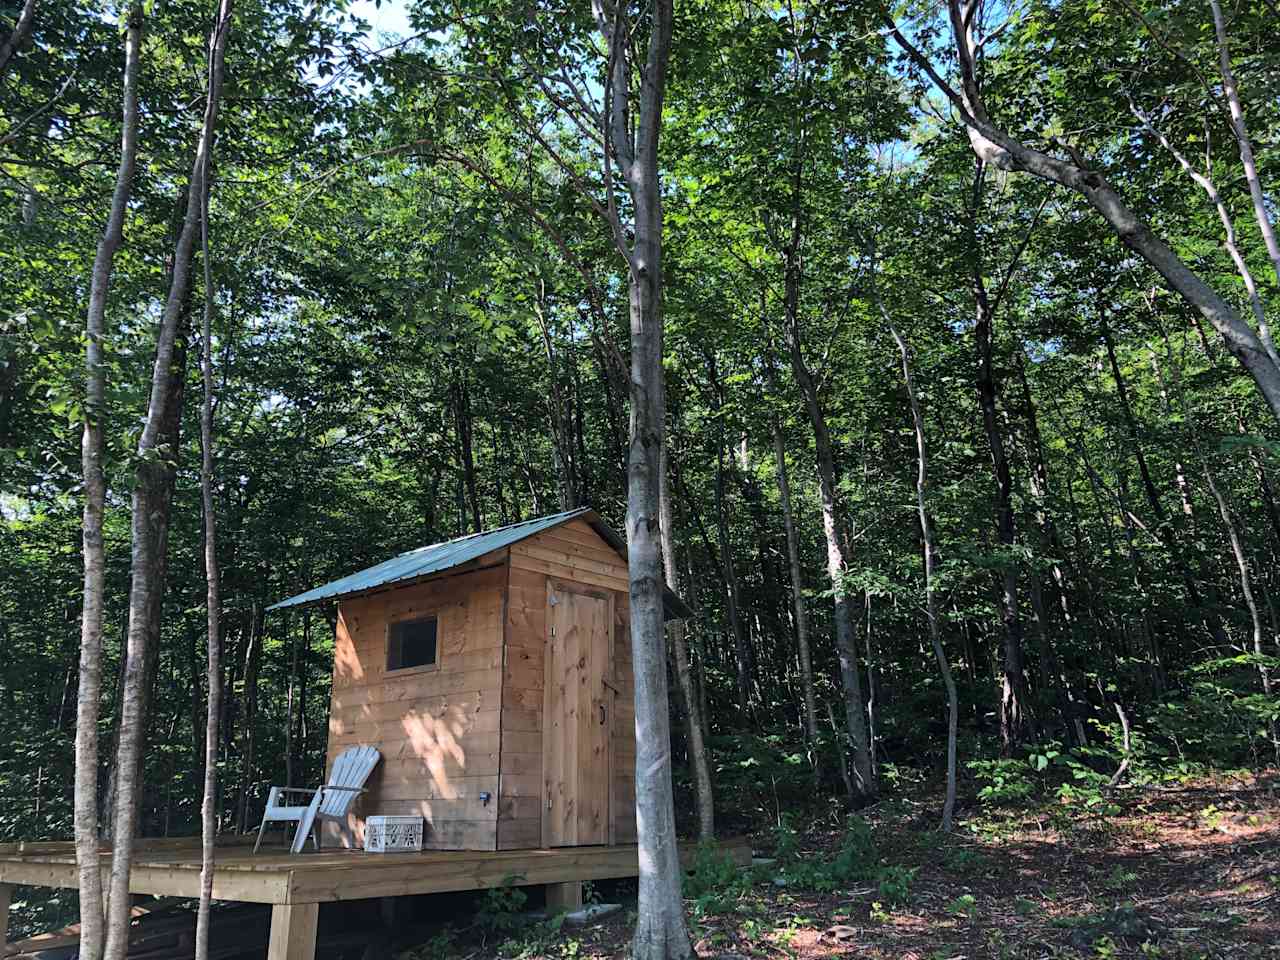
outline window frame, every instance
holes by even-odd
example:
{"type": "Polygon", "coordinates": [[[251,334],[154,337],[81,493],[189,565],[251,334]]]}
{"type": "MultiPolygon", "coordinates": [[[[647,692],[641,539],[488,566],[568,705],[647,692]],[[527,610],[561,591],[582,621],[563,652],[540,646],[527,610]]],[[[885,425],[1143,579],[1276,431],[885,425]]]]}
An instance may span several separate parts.
{"type": "Polygon", "coordinates": [[[386,621],[384,632],[384,654],[383,661],[385,675],[397,677],[419,673],[435,672],[439,670],[443,646],[442,641],[442,618],[439,610],[428,610],[407,612],[390,618],[386,621]],[[433,663],[394,668],[390,667],[391,639],[392,631],[398,624],[434,620],[436,624],[435,649],[435,658],[433,663]]]}

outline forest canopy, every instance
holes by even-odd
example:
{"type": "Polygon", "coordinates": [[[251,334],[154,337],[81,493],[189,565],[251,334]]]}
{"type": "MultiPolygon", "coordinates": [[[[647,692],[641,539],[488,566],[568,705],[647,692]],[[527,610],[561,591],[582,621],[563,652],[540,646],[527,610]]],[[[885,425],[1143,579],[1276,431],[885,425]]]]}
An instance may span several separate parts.
{"type": "Polygon", "coordinates": [[[946,776],[950,701],[959,780],[990,798],[1033,789],[1008,763],[1050,764],[1089,799],[1119,768],[1144,783],[1205,769],[1266,766],[1279,760],[1280,363],[1269,328],[1280,316],[1280,249],[1273,226],[1280,169],[1280,14],[1273,0],[1027,0],[999,4],[681,0],[670,13],[664,97],[650,98],[665,5],[417,0],[389,5],[403,29],[373,30],[378,5],[286,0],[99,2],[0,0],[0,743],[0,840],[69,838],[75,816],[109,812],[118,783],[117,746],[137,735],[136,830],[143,836],[198,833],[209,757],[220,774],[206,801],[220,831],[256,825],[269,784],[323,776],[334,611],[265,612],[270,603],[421,545],[583,505],[627,531],[639,362],[651,357],[657,377],[666,578],[696,613],[655,654],[669,662],[677,821],[694,834],[713,779],[720,813],[778,805],[777,790],[868,803],[904,770],[946,776]],[[72,809],[87,615],[101,643],[90,805],[72,809]],[[100,605],[87,603],[93,516],[100,515],[100,605]],[[216,630],[222,698],[210,726],[207,656],[216,630]],[[639,355],[637,316],[659,324],[639,355]],[[654,182],[637,188],[651,147],[654,182]]]}

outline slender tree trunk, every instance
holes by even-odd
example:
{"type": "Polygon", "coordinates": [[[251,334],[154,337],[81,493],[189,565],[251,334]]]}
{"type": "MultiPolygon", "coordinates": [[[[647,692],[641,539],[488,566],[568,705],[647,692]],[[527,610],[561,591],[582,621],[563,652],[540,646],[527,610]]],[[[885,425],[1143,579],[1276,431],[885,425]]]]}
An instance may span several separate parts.
{"type": "MultiPolygon", "coordinates": [[[[207,709],[202,807],[202,864],[195,938],[195,960],[208,960],[210,913],[215,864],[217,763],[221,709],[222,645],[220,622],[221,579],[217,556],[216,519],[214,504],[214,439],[212,328],[216,299],[209,243],[209,205],[211,189],[211,151],[205,151],[201,181],[201,248],[204,279],[204,298],[201,337],[202,384],[203,388],[200,427],[201,453],[201,495],[204,520],[204,556],[207,590],[207,709]]],[[[230,29],[231,0],[221,0],[217,24],[211,44],[210,94],[221,78],[213,73],[221,70],[221,62],[215,59],[214,48],[220,36],[230,29]]]]}
{"type": "Polygon", "coordinates": [[[565,512],[578,506],[577,488],[571,418],[561,390],[557,359],[551,334],[550,325],[545,313],[546,292],[544,280],[535,277],[534,313],[541,333],[548,370],[549,395],[547,399],[556,467],[560,509],[565,512]]]}
{"type": "Polygon", "coordinates": [[[644,66],[632,62],[640,43],[624,8],[615,9],[605,0],[593,0],[593,11],[609,57],[603,89],[605,132],[604,174],[608,206],[608,226],[627,267],[630,321],[630,422],[626,529],[628,550],[632,652],[635,683],[636,787],[639,874],[638,917],[632,947],[633,960],[685,960],[693,955],[685,920],[672,790],[661,537],[665,402],[663,362],[663,217],[658,148],[674,15],[671,0],[656,0],[647,10],[648,43],[644,66]],[[631,197],[631,240],[621,225],[612,178],[615,168],[631,197]],[[638,94],[633,105],[633,82],[639,73],[638,94]]]}
{"type": "Polygon", "coordinates": [[[772,424],[775,453],[775,468],[788,554],[788,565],[804,704],[804,721],[815,781],[821,780],[821,770],[816,746],[818,738],[816,704],[809,633],[798,532],[796,527],[787,470],[785,440],[780,421],[775,417],[772,424]]]}
{"type": "MultiPolygon", "coordinates": [[[[1174,464],[1175,470],[1175,480],[1178,490],[1183,515],[1189,521],[1193,521],[1195,515],[1190,492],[1190,487],[1186,474],[1186,470],[1182,458],[1175,458],[1174,464]]],[[[1158,383],[1162,409],[1166,416],[1170,414],[1172,408],[1166,382],[1156,352],[1153,347],[1150,358],[1150,365],[1158,383]]]]}
{"type": "Polygon", "coordinates": [[[469,515],[473,533],[483,531],[482,515],[478,498],[473,439],[473,421],[469,391],[465,382],[465,375],[460,371],[453,385],[455,421],[459,444],[459,456],[463,471],[463,480],[469,515]]]}
{"type": "MultiPolygon", "coordinates": [[[[1245,119],[1238,86],[1232,65],[1225,20],[1219,0],[1209,0],[1215,28],[1215,35],[1219,58],[1219,68],[1223,83],[1223,91],[1228,103],[1232,129],[1236,139],[1239,153],[1255,216],[1276,280],[1280,284],[1280,242],[1277,238],[1254,156],[1252,143],[1245,119]]],[[[1273,362],[1280,365],[1275,346],[1271,341],[1270,331],[1264,319],[1260,323],[1260,336],[1273,362]]]]}
{"type": "Polygon", "coordinates": [[[992,362],[994,309],[987,293],[976,231],[976,222],[985,177],[983,163],[978,161],[975,172],[971,229],[973,252],[972,274],[976,311],[974,334],[976,353],[976,384],[985,435],[988,442],[996,497],[996,531],[998,540],[1005,553],[1001,563],[1000,577],[1003,636],[1003,678],[1000,708],[1000,731],[1003,750],[1007,754],[1034,734],[1035,724],[1026,677],[1022,619],[1019,608],[1019,566],[1013,554],[1016,546],[1016,528],[1012,496],[1012,483],[998,412],[998,391],[992,362]]]}
{"type": "MultiPolygon", "coordinates": [[[[713,840],[715,836],[713,790],[707,751],[703,734],[704,729],[700,706],[695,688],[686,636],[686,623],[680,619],[667,623],[667,635],[670,641],[681,704],[687,719],[688,755],[690,770],[695,786],[699,818],[699,837],[703,840],[713,840]]],[[[664,572],[667,587],[675,594],[681,593],[675,553],[672,508],[668,467],[669,451],[664,443],[661,468],[660,515],[660,531],[664,572]]]]}
{"type": "Polygon", "coordinates": [[[1133,442],[1133,451],[1147,500],[1158,523],[1164,525],[1167,517],[1162,500],[1153,480],[1144,452],[1139,443],[1141,433],[1134,414],[1126,383],[1119,366],[1114,344],[1104,307],[1099,308],[1099,323],[1113,381],[1116,387],[1121,409],[1130,438],[1133,442]]]}
{"type": "MultiPolygon", "coordinates": [[[[104,316],[115,253],[120,246],[136,160],[138,121],[138,79],[142,32],[142,6],[134,2],[126,12],[121,153],[109,217],[95,256],[86,324],[86,391],[82,454],[85,494],[83,525],[84,582],[75,753],[74,821],[81,915],[80,956],[86,960],[98,960],[103,954],[105,937],[103,895],[99,853],[97,802],[99,753],[98,732],[101,693],[105,555],[103,527],[106,487],[103,465],[103,419],[105,415],[106,370],[103,361],[104,316]]],[[[27,4],[34,12],[34,1],[27,4]]]]}
{"type": "MultiPolygon", "coordinates": [[[[690,652],[693,685],[699,707],[699,718],[702,724],[702,736],[705,743],[709,738],[709,712],[705,671],[705,645],[700,641],[701,631],[694,631],[690,652]]],[[[703,622],[698,612],[697,598],[700,592],[697,571],[693,558],[693,551],[690,546],[685,552],[685,566],[687,593],[684,598],[686,602],[695,612],[695,621],[703,622]]]]}
{"type": "Polygon", "coordinates": [[[302,653],[299,682],[298,736],[297,740],[299,779],[300,784],[309,782],[307,778],[307,760],[309,733],[307,705],[308,689],[308,669],[311,652],[310,608],[304,612],[302,653]]]}
{"type": "MultiPolygon", "coordinates": [[[[1156,536],[1167,551],[1183,582],[1190,605],[1195,609],[1215,642],[1221,644],[1226,642],[1226,635],[1219,618],[1206,603],[1196,583],[1196,579],[1183,554],[1179,540],[1151,474],[1140,440],[1141,434],[1132,406],[1125,379],[1119,366],[1113,339],[1104,312],[1100,310],[1100,326],[1109,365],[1147,502],[1156,521],[1156,536]]],[[[1157,675],[1163,677],[1163,665],[1157,665],[1157,675]]]]}
{"type": "Polygon", "coordinates": [[[958,698],[953,676],[940,637],[938,606],[935,591],[935,577],[936,552],[931,517],[928,507],[928,480],[927,449],[923,418],[914,385],[910,363],[910,352],[905,341],[891,322],[889,328],[899,350],[917,444],[917,505],[923,546],[927,621],[931,644],[947,694],[948,711],[947,764],[946,792],[940,826],[943,832],[951,832],[956,795],[957,757],[958,698]]]}
{"type": "Polygon", "coordinates": [[[7,73],[10,62],[21,46],[30,38],[33,28],[37,4],[37,0],[24,0],[13,30],[7,38],[0,45],[0,79],[7,73]]]}
{"type": "Polygon", "coordinates": [[[873,769],[877,763],[876,726],[877,708],[881,686],[874,655],[873,636],[874,615],[872,597],[872,592],[868,589],[863,590],[864,651],[867,678],[866,713],[868,737],[869,759],[873,769]]]}
{"type": "Polygon", "coordinates": [[[857,655],[852,611],[848,589],[844,582],[846,564],[837,502],[834,454],[825,418],[816,394],[816,387],[803,360],[798,330],[793,322],[788,321],[788,336],[793,372],[801,388],[814,432],[822,519],[827,548],[827,573],[833,587],[835,638],[843,687],[846,712],[846,730],[852,750],[851,774],[857,796],[864,798],[875,795],[875,785],[857,655]]]}
{"type": "Polygon", "coordinates": [[[290,660],[286,694],[286,741],[285,756],[286,786],[295,786],[296,760],[296,752],[297,694],[297,684],[299,657],[299,641],[290,629],[289,617],[286,610],[284,618],[284,631],[289,641],[290,660]]]}
{"type": "Polygon", "coordinates": [[[742,722],[749,722],[751,705],[752,660],[750,646],[740,611],[738,583],[730,538],[725,486],[725,451],[722,435],[718,450],[715,484],[715,498],[717,525],[717,542],[726,590],[726,605],[730,627],[734,641],[738,704],[742,722]]]}
{"type": "Polygon", "coordinates": [[[256,730],[258,695],[258,677],[262,646],[262,614],[260,605],[255,601],[251,607],[248,645],[245,656],[244,681],[244,708],[242,722],[241,756],[242,760],[237,817],[237,832],[243,832],[249,822],[248,815],[251,789],[256,779],[256,730]]]}
{"type": "Polygon", "coordinates": [[[188,704],[191,739],[191,782],[203,782],[204,770],[205,744],[203,738],[205,711],[205,701],[201,681],[204,669],[198,654],[196,632],[188,632],[187,660],[189,679],[189,697],[188,704]]]}
{"type": "Polygon", "coordinates": [[[160,449],[165,422],[172,416],[175,397],[172,370],[175,342],[189,286],[189,270],[220,99],[226,39],[229,28],[229,0],[224,1],[209,44],[209,86],[200,137],[188,184],[187,209],[175,249],[168,294],[159,327],[149,403],[137,450],[139,462],[132,501],[132,547],[127,650],[129,664],[126,676],[117,758],[117,789],[114,812],[114,841],[108,910],[105,960],[123,960],[127,957],[130,908],[128,892],[140,791],[138,771],[145,731],[146,668],[150,613],[159,606],[164,558],[156,552],[165,542],[169,494],[159,463],[174,456],[177,451],[160,449]]]}
{"type": "MultiPolygon", "coordinates": [[[[848,587],[844,582],[846,566],[842,526],[838,507],[834,450],[814,378],[805,361],[799,322],[801,268],[799,251],[802,235],[799,212],[793,214],[791,239],[785,252],[784,326],[793,375],[801,392],[814,434],[822,520],[827,549],[827,571],[833,591],[835,638],[846,707],[846,728],[852,750],[851,779],[857,798],[868,798],[875,795],[876,788],[857,658],[855,635],[848,587]]],[[[798,181],[794,188],[797,198],[800,187],[798,181]]]]}
{"type": "MultiPolygon", "coordinates": [[[[1238,569],[1242,595],[1251,618],[1253,652],[1260,658],[1264,656],[1263,639],[1264,628],[1259,608],[1254,596],[1250,566],[1240,533],[1226,498],[1217,485],[1206,460],[1202,460],[1203,473],[1207,486],[1217,505],[1238,569]]],[[[1264,697],[1269,701],[1274,693],[1268,667],[1260,661],[1258,667],[1264,697]]],[[[1273,720],[1270,724],[1270,734],[1277,763],[1280,763],[1280,732],[1273,720]]]]}
{"type": "MultiPolygon", "coordinates": [[[[1026,356],[1020,348],[1016,368],[1023,399],[1032,457],[1029,474],[1031,490],[1036,506],[1035,515],[1043,540],[1052,558],[1050,567],[1063,625],[1069,638],[1074,632],[1076,617],[1072,605],[1069,583],[1062,558],[1065,552],[1049,503],[1050,491],[1050,478],[1037,411],[1025,370],[1026,356]]],[[[1073,733],[1076,744],[1085,745],[1087,739],[1071,677],[1063,664],[1049,627],[1047,612],[1040,594],[1039,582],[1033,583],[1032,602],[1040,624],[1048,669],[1054,677],[1064,722],[1073,733]]]]}

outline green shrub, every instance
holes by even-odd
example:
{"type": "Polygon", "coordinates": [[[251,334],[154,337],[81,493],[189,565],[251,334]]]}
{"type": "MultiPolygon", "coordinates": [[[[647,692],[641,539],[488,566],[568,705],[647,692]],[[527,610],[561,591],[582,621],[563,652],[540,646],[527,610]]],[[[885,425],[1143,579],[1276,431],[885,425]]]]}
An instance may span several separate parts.
{"type": "Polygon", "coordinates": [[[876,874],[877,857],[875,844],[869,825],[860,816],[852,815],[847,819],[839,850],[831,860],[799,856],[799,842],[786,817],[778,828],[780,838],[785,834],[786,839],[778,844],[779,860],[782,865],[782,875],[787,884],[823,892],[831,892],[853,883],[873,879],[876,874]]]}
{"type": "Polygon", "coordinates": [[[692,868],[685,876],[683,884],[683,896],[694,901],[693,912],[695,917],[724,912],[732,907],[750,887],[754,879],[752,872],[742,870],[722,848],[713,841],[703,841],[697,847],[692,868]]]}
{"type": "Polygon", "coordinates": [[[519,875],[507,875],[500,886],[486,890],[481,899],[480,907],[477,913],[477,922],[485,930],[507,932],[520,925],[522,921],[521,916],[528,898],[526,893],[516,885],[524,877],[519,875]]]}
{"type": "Polygon", "coordinates": [[[875,867],[877,854],[875,842],[869,825],[861,816],[851,815],[847,818],[845,830],[839,851],[831,866],[832,872],[837,879],[847,882],[867,877],[875,867]]]}
{"type": "Polygon", "coordinates": [[[910,885],[918,869],[901,866],[886,866],[879,871],[877,876],[879,893],[887,901],[895,905],[902,905],[908,902],[910,885]]]}
{"type": "Polygon", "coordinates": [[[774,854],[777,859],[784,864],[789,864],[797,860],[800,850],[800,838],[793,824],[793,819],[791,813],[783,813],[780,817],[773,830],[775,842],[774,849],[774,854]]]}
{"type": "Polygon", "coordinates": [[[949,903],[946,909],[949,914],[959,917],[964,917],[972,919],[976,914],[976,900],[974,896],[970,894],[963,894],[949,903]]]}
{"type": "Polygon", "coordinates": [[[1276,658],[1250,654],[1207,660],[1192,667],[1189,672],[1194,679],[1185,693],[1157,705],[1152,714],[1150,736],[1157,744],[1159,753],[1170,760],[1195,767],[1205,765],[1221,768],[1255,767],[1268,761],[1269,726],[1280,720],[1280,698],[1266,698],[1259,688],[1258,671],[1260,666],[1275,671],[1279,663],[1276,658]]]}
{"type": "Polygon", "coordinates": [[[726,851],[713,841],[702,841],[696,849],[692,869],[686,873],[683,885],[683,893],[686,898],[697,899],[708,894],[721,892],[735,883],[739,878],[741,871],[726,851]]]}

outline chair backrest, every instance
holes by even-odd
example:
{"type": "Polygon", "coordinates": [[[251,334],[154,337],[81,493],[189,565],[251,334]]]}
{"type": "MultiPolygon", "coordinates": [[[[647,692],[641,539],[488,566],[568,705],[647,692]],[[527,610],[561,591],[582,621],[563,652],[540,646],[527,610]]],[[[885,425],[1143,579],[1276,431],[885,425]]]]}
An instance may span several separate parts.
{"type": "MultiPolygon", "coordinates": [[[[327,786],[362,788],[381,758],[379,751],[371,746],[353,746],[345,750],[335,758],[327,786]]],[[[325,791],[318,813],[328,817],[344,817],[358,795],[354,790],[325,791]]]]}

